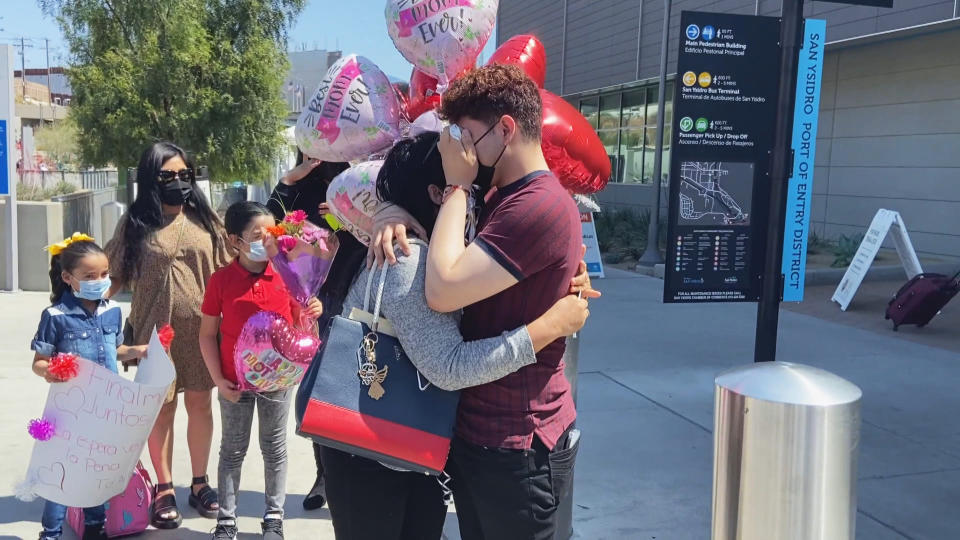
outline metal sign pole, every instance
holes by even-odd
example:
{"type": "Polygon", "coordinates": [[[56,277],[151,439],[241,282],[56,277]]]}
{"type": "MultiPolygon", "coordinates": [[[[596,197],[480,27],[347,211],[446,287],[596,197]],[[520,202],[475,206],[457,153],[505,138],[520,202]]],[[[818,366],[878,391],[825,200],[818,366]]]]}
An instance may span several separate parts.
{"type": "Polygon", "coordinates": [[[754,362],[772,361],[776,359],[777,337],[780,301],[782,296],[783,277],[781,271],[785,205],[791,166],[791,144],[793,128],[793,117],[798,59],[803,31],[803,0],[783,0],[781,23],[781,61],[774,143],[771,159],[770,179],[771,185],[769,203],[769,231],[767,236],[762,279],[761,296],[758,304],[754,362]]]}
{"type": "MultiPolygon", "coordinates": [[[[14,66],[14,51],[12,46],[0,44],[0,125],[4,128],[0,130],[0,165],[3,169],[0,173],[0,179],[6,178],[5,182],[0,181],[0,195],[8,195],[3,220],[4,249],[0,257],[5,270],[5,282],[0,284],[0,290],[16,291],[19,287],[18,275],[19,271],[18,260],[17,204],[16,189],[18,179],[15,165],[17,160],[16,146],[14,133],[16,120],[14,102],[13,70],[14,66]]],[[[22,165],[26,168],[26,159],[22,165]]]]}

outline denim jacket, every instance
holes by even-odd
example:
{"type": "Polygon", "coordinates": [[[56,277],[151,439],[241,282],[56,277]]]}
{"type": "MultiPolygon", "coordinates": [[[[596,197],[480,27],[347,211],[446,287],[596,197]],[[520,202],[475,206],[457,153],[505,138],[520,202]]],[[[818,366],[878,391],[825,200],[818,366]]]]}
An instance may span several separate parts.
{"type": "Polygon", "coordinates": [[[71,291],[66,291],[57,303],[45,309],[42,314],[37,332],[31,343],[31,349],[42,355],[51,357],[60,352],[72,353],[117,373],[117,347],[122,345],[122,314],[119,304],[110,300],[102,300],[94,313],[89,313],[71,291]]]}

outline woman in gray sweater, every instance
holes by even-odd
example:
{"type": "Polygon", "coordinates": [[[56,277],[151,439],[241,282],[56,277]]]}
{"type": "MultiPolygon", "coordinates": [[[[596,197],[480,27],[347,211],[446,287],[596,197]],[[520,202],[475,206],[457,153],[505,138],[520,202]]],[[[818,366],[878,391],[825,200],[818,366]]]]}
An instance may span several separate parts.
{"type": "MultiPolygon", "coordinates": [[[[559,301],[546,313],[532,323],[492,338],[465,343],[459,329],[459,314],[439,313],[430,309],[424,296],[428,238],[410,241],[410,255],[399,257],[397,263],[387,269],[381,308],[382,316],[389,320],[405,352],[422,375],[439,388],[453,390],[492,382],[536,361],[535,353],[557,339],[573,334],[582,327],[588,314],[586,301],[572,295],[559,301]]],[[[326,468],[326,492],[336,537],[345,540],[431,540],[440,538],[446,513],[440,485],[436,478],[387,468],[375,461],[323,447],[322,458],[326,468]]],[[[399,142],[390,152],[379,174],[377,183],[379,198],[401,207],[418,220],[430,235],[440,206],[445,182],[440,154],[435,147],[439,134],[429,132],[399,142]]],[[[368,272],[381,272],[376,268],[360,270],[345,300],[343,313],[348,316],[353,308],[363,309],[368,272]]]]}

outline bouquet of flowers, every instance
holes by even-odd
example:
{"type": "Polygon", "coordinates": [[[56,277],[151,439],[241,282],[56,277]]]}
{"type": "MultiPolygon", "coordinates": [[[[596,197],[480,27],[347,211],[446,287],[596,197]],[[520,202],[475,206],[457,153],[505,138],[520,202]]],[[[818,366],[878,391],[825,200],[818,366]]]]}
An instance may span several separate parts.
{"type": "Polygon", "coordinates": [[[280,275],[293,298],[304,307],[310,299],[314,297],[328,275],[333,260],[339,246],[336,236],[330,231],[317,226],[306,219],[306,213],[300,209],[292,212],[288,212],[280,223],[267,229],[268,235],[274,238],[276,242],[265,242],[265,246],[276,271],[280,275]]]}

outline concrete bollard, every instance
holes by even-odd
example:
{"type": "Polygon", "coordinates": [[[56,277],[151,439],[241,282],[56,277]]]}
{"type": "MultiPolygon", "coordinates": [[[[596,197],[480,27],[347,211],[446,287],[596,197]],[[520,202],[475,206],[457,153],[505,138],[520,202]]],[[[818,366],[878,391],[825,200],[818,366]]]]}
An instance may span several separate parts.
{"type": "Polygon", "coordinates": [[[112,238],[115,232],[117,225],[122,217],[126,210],[126,205],[116,201],[111,201],[101,205],[101,232],[98,240],[101,246],[105,246],[112,238]]]}
{"type": "Polygon", "coordinates": [[[855,540],[857,463],[860,429],[860,403],[862,392],[857,386],[827,371],[808,366],[783,362],[764,362],[736,368],[723,373],[715,379],[714,469],[712,527],[712,540],[855,540]]]}

